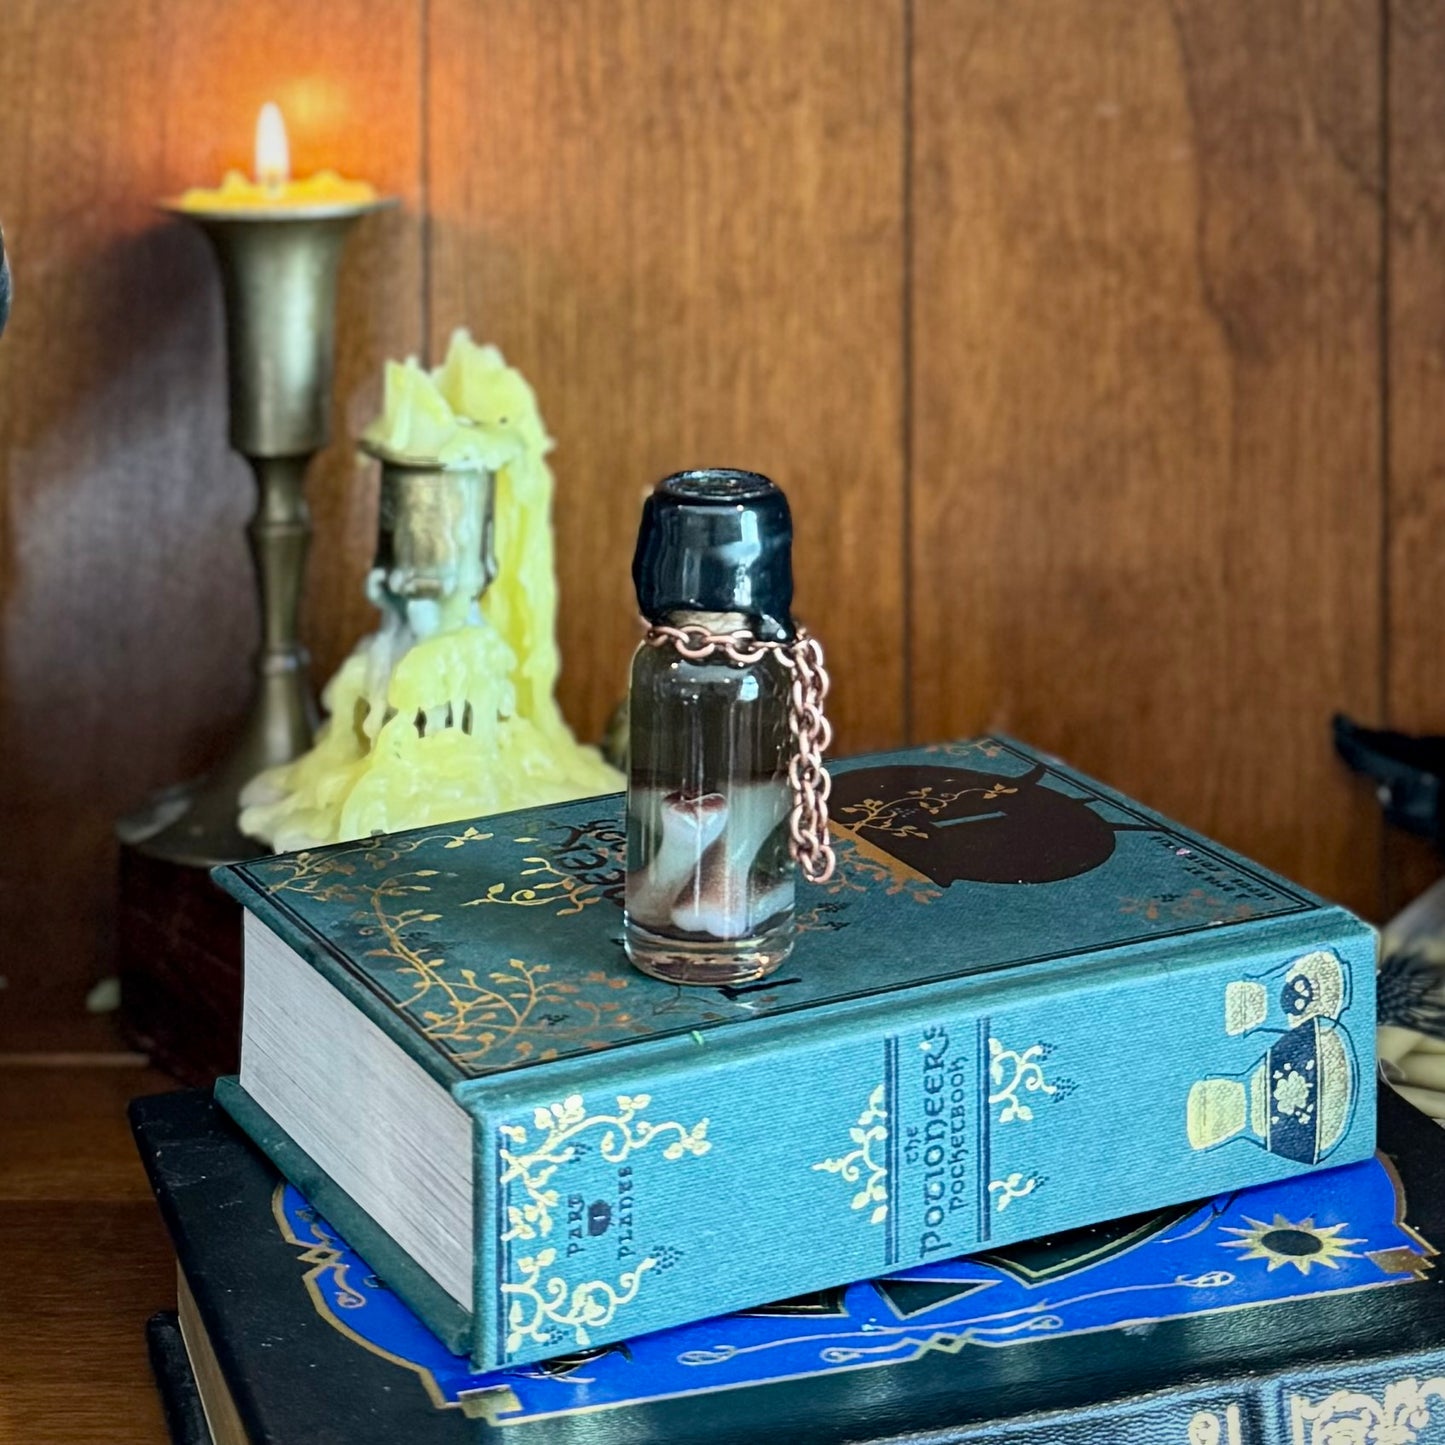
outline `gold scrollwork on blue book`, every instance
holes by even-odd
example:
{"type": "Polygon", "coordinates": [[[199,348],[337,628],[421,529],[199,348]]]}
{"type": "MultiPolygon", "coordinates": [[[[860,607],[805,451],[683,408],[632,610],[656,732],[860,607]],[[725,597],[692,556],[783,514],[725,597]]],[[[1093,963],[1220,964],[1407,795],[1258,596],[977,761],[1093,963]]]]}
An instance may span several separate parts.
{"type": "MultiPolygon", "coordinates": [[[[503,1425],[668,1398],[903,1364],[925,1354],[1028,1347],[1028,1342],[1353,1291],[1409,1287],[1426,1276],[1433,1250],[1403,1222],[1405,1203],[1391,1168],[1372,1160],[999,1251],[926,1264],[882,1278],[578,1352],[574,1324],[565,1327],[574,1349],[546,1362],[480,1374],[444,1349],[291,1185],[278,1186],[273,1207],[284,1237],[300,1248],[306,1288],[321,1316],[368,1350],[417,1373],[431,1401],[503,1425]]],[[[1291,1413],[1294,1445],[1431,1445],[1445,1438],[1445,1379],[1413,1377],[1312,1394],[1296,1385],[1280,1404],[1291,1413]]],[[[633,1259],[625,1277],[571,1282],[555,1293],[555,1309],[577,1316],[585,1333],[588,1317],[619,1307],[667,1262],[661,1258],[646,1270],[633,1259]]],[[[1233,1402],[1205,1402],[1181,1425],[1188,1445],[1247,1445],[1241,1410],[1233,1402]]],[[[547,1246],[525,1256],[543,1299],[572,1228],[589,1229],[587,1207],[572,1221],[566,1191],[559,1191],[570,1219],[565,1230],[558,1210],[547,1246]]],[[[517,1295],[519,1331],[529,1327],[537,1302],[517,1295]]],[[[676,1132],[655,1137],[665,1147],[680,1141],[676,1132]]]]}
{"type": "Polygon", "coordinates": [[[643,1250],[634,1243],[632,1233],[634,1182],[629,1159],[654,1147],[669,1164],[711,1152],[708,1117],[687,1125],[673,1120],[651,1121],[643,1117],[653,1102],[650,1094],[616,1095],[615,1106],[589,1110],[581,1093],[535,1109],[528,1123],[515,1121],[498,1125],[498,1196],[505,1226],[499,1237],[504,1248],[516,1241],[539,1241],[534,1253],[508,1252],[498,1293],[508,1355],[529,1343],[562,1349],[591,1346],[593,1332],[611,1324],[619,1310],[637,1298],[647,1272],[667,1270],[680,1256],[680,1250],[665,1246],[643,1250]],[[609,1233],[616,1239],[616,1278],[577,1278],[576,1262],[585,1276],[590,1267],[583,1243],[609,1233]],[[598,1187],[599,1176],[606,1179],[609,1198],[598,1187]]]}
{"type": "Polygon", "coordinates": [[[853,1146],[850,1150],[812,1165],[813,1170],[835,1174],[847,1185],[860,1185],[851,1197],[851,1208],[855,1211],[870,1209],[869,1224],[881,1225],[888,1215],[887,1168],[884,1155],[889,1139],[888,1111],[885,1100],[886,1086],[880,1082],[872,1091],[864,1108],[847,1133],[853,1146]]]}
{"type": "Polygon", "coordinates": [[[1298,1392],[1290,1396],[1292,1445],[1438,1445],[1445,1440],[1445,1375],[1426,1378],[1408,1376],[1388,1383],[1380,1397],[1362,1390],[1334,1390],[1316,1403],[1298,1392]]]}

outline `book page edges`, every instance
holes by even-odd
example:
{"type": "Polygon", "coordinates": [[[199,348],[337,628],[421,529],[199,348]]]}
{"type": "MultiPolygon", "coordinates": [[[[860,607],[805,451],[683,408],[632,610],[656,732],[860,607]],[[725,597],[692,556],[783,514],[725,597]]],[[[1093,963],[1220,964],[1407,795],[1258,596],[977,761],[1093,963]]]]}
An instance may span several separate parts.
{"type": "Polygon", "coordinates": [[[472,1353],[472,1317],[423,1270],[415,1264],[344,1190],[337,1186],[243,1089],[233,1076],[217,1080],[214,1098],[280,1171],[428,1326],[454,1354],[472,1353]]]}
{"type": "Polygon", "coordinates": [[[450,1090],[465,1077],[437,1048],[426,1043],[400,1016],[395,1006],[378,995],[335,950],[329,941],[273,895],[258,887],[242,870],[243,865],[226,865],[211,872],[215,881],[356,1006],[438,1083],[450,1090]]]}

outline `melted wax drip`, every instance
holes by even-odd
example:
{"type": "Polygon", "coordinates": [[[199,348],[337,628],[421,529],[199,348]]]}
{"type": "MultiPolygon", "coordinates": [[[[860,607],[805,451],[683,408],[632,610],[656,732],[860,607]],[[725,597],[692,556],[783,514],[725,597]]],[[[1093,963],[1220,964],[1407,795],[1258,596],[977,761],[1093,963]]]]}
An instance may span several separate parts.
{"type": "MultiPolygon", "coordinates": [[[[464,331],[455,333],[444,365],[430,375],[414,365],[388,367],[385,412],[366,439],[394,456],[425,463],[416,446],[448,430],[439,403],[458,418],[464,441],[448,438],[450,465],[482,465],[496,470],[496,578],[478,604],[483,578],[479,510],[458,507],[460,565],[441,597],[407,604],[404,615],[386,604],[380,629],[360,642],[322,693],[329,718],[310,753],[255,778],[242,795],[242,831],[284,851],[621,790],[625,781],[594,749],[577,744],[553,696],[560,663],[555,637],[557,598],[550,513],[553,479],[545,457],[551,446],[529,384],[493,347],[478,347],[464,331]]],[[[384,576],[373,571],[367,592],[380,606],[388,597],[384,576]]]]}

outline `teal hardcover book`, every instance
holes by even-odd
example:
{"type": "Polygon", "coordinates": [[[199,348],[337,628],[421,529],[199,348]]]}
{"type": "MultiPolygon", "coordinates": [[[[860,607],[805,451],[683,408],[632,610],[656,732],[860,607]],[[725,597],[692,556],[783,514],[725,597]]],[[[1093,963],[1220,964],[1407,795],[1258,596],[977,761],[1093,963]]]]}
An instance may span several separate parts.
{"type": "Polygon", "coordinates": [[[832,801],[840,867],[829,885],[800,889],[800,937],[784,969],[757,986],[680,990],[630,970],[620,945],[624,850],[620,798],[599,799],[243,863],[216,876],[249,909],[242,1070],[217,1096],[260,1145],[436,1332],[483,1370],[506,1367],[967,1253],[1368,1157],[1374,1148],[1374,931],[1346,912],[1016,742],[989,738],[839,762],[832,801]]]}

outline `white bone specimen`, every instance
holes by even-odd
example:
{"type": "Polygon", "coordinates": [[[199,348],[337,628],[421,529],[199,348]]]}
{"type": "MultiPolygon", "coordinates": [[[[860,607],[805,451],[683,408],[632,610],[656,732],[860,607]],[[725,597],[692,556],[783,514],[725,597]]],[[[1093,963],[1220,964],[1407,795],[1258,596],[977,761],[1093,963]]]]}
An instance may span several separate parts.
{"type": "Polygon", "coordinates": [[[716,792],[690,796],[678,791],[663,796],[660,808],[661,827],[657,848],[648,863],[628,877],[627,904],[629,914],[648,928],[667,929],[671,923],[674,900],[698,870],[701,859],[725,830],[729,815],[728,799],[716,792]]]}
{"type": "Polygon", "coordinates": [[[701,859],[692,881],[678,892],[670,920],[675,928],[721,939],[744,938],[763,921],[789,904],[793,887],[791,880],[759,890],[751,875],[758,854],[786,815],[789,795],[771,781],[763,784],[739,784],[729,789],[727,828],[701,859]]]}

